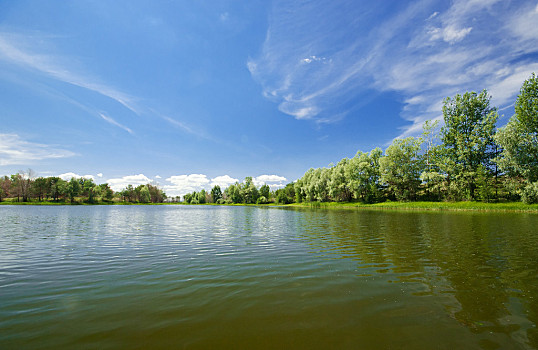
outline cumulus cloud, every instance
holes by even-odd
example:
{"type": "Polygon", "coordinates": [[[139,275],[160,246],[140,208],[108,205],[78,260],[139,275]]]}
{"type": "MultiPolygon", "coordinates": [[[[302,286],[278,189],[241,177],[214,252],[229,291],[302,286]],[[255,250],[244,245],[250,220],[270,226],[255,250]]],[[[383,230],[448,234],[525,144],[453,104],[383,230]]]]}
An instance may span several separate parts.
{"type": "Polygon", "coordinates": [[[258,187],[263,186],[261,185],[267,184],[271,189],[272,190],[285,187],[285,184],[288,180],[284,177],[276,175],[261,175],[259,176],[258,176],[253,179],[253,183],[258,187]]]}
{"type": "Polygon", "coordinates": [[[98,173],[97,176],[98,178],[102,178],[103,176],[103,174],[102,173],[98,173]]]}
{"type": "Polygon", "coordinates": [[[221,189],[227,188],[228,187],[232,184],[233,184],[240,181],[239,180],[235,178],[233,178],[228,175],[224,175],[222,176],[218,176],[214,178],[211,179],[211,187],[213,187],[217,185],[221,187],[221,189]]]}
{"type": "Polygon", "coordinates": [[[189,175],[177,175],[166,178],[166,181],[170,182],[171,184],[163,186],[163,188],[168,195],[173,196],[182,196],[187,193],[195,191],[199,191],[202,189],[207,189],[208,185],[210,181],[205,174],[191,174],[189,175]]]}
{"type": "Polygon", "coordinates": [[[19,135],[15,134],[0,134],[0,166],[11,165],[26,165],[40,160],[72,157],[76,153],[49,145],[31,142],[21,139],[19,135]]]}
{"type": "Polygon", "coordinates": [[[131,185],[135,187],[140,185],[144,185],[152,182],[152,180],[143,174],[136,175],[130,175],[119,178],[108,179],[107,183],[109,184],[112,190],[116,191],[120,191],[124,189],[129,185],[131,185]]]}

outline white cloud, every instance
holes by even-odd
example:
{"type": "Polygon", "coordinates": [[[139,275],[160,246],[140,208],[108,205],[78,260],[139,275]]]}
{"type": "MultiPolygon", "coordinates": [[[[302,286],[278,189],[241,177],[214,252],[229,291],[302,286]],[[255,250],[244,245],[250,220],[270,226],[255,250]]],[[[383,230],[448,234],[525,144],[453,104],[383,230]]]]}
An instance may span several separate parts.
{"type": "Polygon", "coordinates": [[[187,193],[195,191],[199,191],[202,189],[208,189],[208,185],[210,181],[205,174],[191,174],[189,175],[175,175],[165,179],[172,184],[170,185],[164,185],[163,188],[167,195],[172,196],[182,196],[187,193]]]}
{"type": "Polygon", "coordinates": [[[0,134],[0,166],[11,165],[24,165],[45,159],[51,159],[72,157],[76,153],[49,145],[31,142],[22,140],[18,134],[0,134]]]}
{"type": "Polygon", "coordinates": [[[161,179],[162,177],[158,175],[156,175],[155,178],[157,179],[161,179]]]}
{"type": "Polygon", "coordinates": [[[103,174],[102,173],[98,173],[97,176],[98,178],[102,178],[103,176],[103,174]]]}
{"type": "Polygon", "coordinates": [[[119,123],[115,120],[107,116],[102,113],[99,113],[100,117],[109,123],[122,129],[126,131],[131,134],[133,134],[133,131],[129,128],[119,123]]]}
{"type": "Polygon", "coordinates": [[[222,176],[218,176],[214,178],[211,179],[211,187],[213,187],[217,185],[221,187],[221,189],[227,188],[228,187],[232,184],[233,184],[240,181],[239,180],[235,178],[233,178],[228,175],[224,175],[222,176]]]}
{"type": "Polygon", "coordinates": [[[152,182],[152,180],[143,174],[139,174],[137,175],[130,175],[119,178],[108,179],[107,183],[109,184],[112,190],[117,191],[121,191],[129,185],[133,185],[135,187],[140,185],[144,185],[152,182]]]}
{"type": "Polygon", "coordinates": [[[95,180],[94,176],[90,175],[78,175],[78,174],[71,172],[67,172],[69,173],[64,173],[57,176],[62,179],[68,181],[72,179],[70,178],[77,178],[77,179],[81,178],[95,180]]]}
{"type": "Polygon", "coordinates": [[[266,184],[271,188],[269,189],[273,190],[285,187],[287,180],[286,178],[281,176],[275,175],[262,175],[258,176],[253,179],[253,183],[258,187],[262,186],[262,185],[266,184]]]}

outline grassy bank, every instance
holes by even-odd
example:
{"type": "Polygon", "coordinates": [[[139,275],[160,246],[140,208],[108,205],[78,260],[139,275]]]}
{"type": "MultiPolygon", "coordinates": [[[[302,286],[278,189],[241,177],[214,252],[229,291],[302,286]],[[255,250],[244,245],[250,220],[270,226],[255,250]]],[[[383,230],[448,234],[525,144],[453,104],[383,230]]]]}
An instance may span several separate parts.
{"type": "Polygon", "coordinates": [[[401,210],[437,210],[460,211],[500,211],[529,212],[538,213],[538,204],[526,204],[519,202],[495,203],[471,202],[387,202],[371,204],[343,202],[330,202],[326,203],[310,203],[290,204],[290,206],[304,207],[346,209],[344,208],[358,209],[401,210]]]}
{"type": "Polygon", "coordinates": [[[441,211],[445,210],[450,211],[493,211],[516,212],[525,212],[538,213],[538,204],[534,204],[530,205],[519,202],[495,203],[471,202],[385,202],[372,204],[368,204],[353,202],[327,202],[297,203],[282,205],[273,203],[260,205],[252,204],[221,204],[209,203],[203,204],[169,203],[134,203],[119,201],[99,201],[95,203],[89,203],[82,201],[77,201],[74,203],[67,201],[41,201],[19,202],[8,199],[0,202],[0,205],[208,205],[215,206],[219,205],[228,206],[281,206],[290,207],[334,209],[367,209],[390,210],[432,210],[441,211]]]}

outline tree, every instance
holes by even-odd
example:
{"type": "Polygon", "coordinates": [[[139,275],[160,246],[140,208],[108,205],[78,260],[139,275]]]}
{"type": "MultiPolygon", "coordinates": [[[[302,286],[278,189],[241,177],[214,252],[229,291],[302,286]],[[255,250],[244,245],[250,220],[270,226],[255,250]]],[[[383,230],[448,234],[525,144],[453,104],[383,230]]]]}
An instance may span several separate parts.
{"type": "Polygon", "coordinates": [[[389,189],[398,200],[415,200],[418,188],[421,182],[420,177],[424,168],[424,162],[423,158],[420,154],[422,140],[412,137],[404,139],[395,139],[391,145],[387,149],[384,156],[379,160],[381,176],[381,182],[387,185],[389,189]]]}
{"type": "Polygon", "coordinates": [[[495,134],[495,139],[503,149],[500,155],[496,160],[501,170],[505,172],[511,177],[522,176],[528,183],[538,181],[538,132],[530,132],[523,123],[513,116],[508,123],[495,134]]]}
{"type": "Polygon", "coordinates": [[[520,90],[520,93],[515,104],[515,116],[522,125],[524,129],[531,133],[538,133],[538,78],[533,72],[531,76],[526,80],[525,80],[520,90]]]}
{"type": "Polygon", "coordinates": [[[508,175],[512,185],[515,185],[515,192],[522,192],[522,199],[529,203],[529,198],[533,197],[529,195],[537,186],[531,185],[538,181],[538,79],[533,72],[531,77],[524,82],[520,90],[520,93],[515,104],[515,114],[510,119],[506,126],[498,130],[495,136],[495,140],[501,146],[502,151],[496,161],[500,169],[508,175]],[[517,181],[517,177],[522,177],[524,181],[517,181]]]}
{"type": "Polygon", "coordinates": [[[67,193],[70,199],[71,203],[75,203],[75,197],[78,196],[81,190],[81,185],[79,180],[73,177],[68,183],[67,188],[67,193]]]}
{"type": "Polygon", "coordinates": [[[265,197],[265,200],[268,201],[269,201],[270,195],[270,187],[266,184],[265,184],[261,186],[259,190],[259,194],[261,197],[265,197]]]}
{"type": "Polygon", "coordinates": [[[90,203],[94,203],[95,201],[95,197],[99,195],[100,194],[100,190],[101,188],[94,183],[92,179],[81,178],[79,182],[80,182],[81,186],[81,191],[83,195],[88,197],[88,202],[90,203]]]}
{"type": "Polygon", "coordinates": [[[110,187],[108,183],[104,183],[99,185],[102,198],[103,199],[107,199],[105,200],[110,201],[113,199],[114,193],[114,192],[110,187]]]}
{"type": "Polygon", "coordinates": [[[259,195],[258,191],[255,185],[254,185],[252,177],[246,177],[242,187],[241,188],[241,192],[244,202],[248,204],[256,203],[257,199],[259,195]]]}
{"type": "Polygon", "coordinates": [[[4,178],[0,177],[0,202],[5,198],[9,197],[10,193],[11,183],[11,179],[7,176],[2,177],[4,178]]]}
{"type": "Polygon", "coordinates": [[[222,193],[221,189],[219,185],[215,185],[211,190],[211,199],[212,203],[217,203],[219,199],[222,199],[222,193]]]}
{"type": "Polygon", "coordinates": [[[240,188],[242,188],[240,184],[236,182],[236,183],[231,185],[225,190],[226,198],[232,202],[233,203],[242,203],[243,201],[240,188]]]}
{"type": "Polygon", "coordinates": [[[162,203],[167,197],[164,191],[162,190],[157,186],[152,185],[147,183],[146,187],[148,188],[150,195],[150,201],[153,203],[162,203]]]}
{"type": "Polygon", "coordinates": [[[475,199],[476,178],[480,165],[489,170],[494,155],[494,143],[493,136],[495,132],[495,126],[498,116],[496,108],[490,107],[490,97],[484,89],[480,94],[473,92],[467,92],[463,95],[457,95],[453,98],[448,97],[444,100],[443,113],[445,125],[441,130],[441,137],[444,148],[445,163],[449,165],[446,170],[449,176],[449,181],[454,180],[455,189],[463,191],[468,199],[475,199]]]}
{"type": "Polygon", "coordinates": [[[139,201],[143,203],[149,203],[151,202],[151,198],[150,194],[149,189],[146,185],[141,185],[140,192],[139,190],[140,196],[139,201]]]}
{"type": "Polygon", "coordinates": [[[345,170],[346,176],[351,192],[356,199],[367,203],[375,202],[379,196],[379,186],[380,172],[379,161],[382,155],[382,151],[380,148],[376,148],[367,153],[358,151],[356,155],[348,162],[345,170]]]}
{"type": "Polygon", "coordinates": [[[49,192],[50,194],[50,188],[46,178],[40,177],[38,177],[32,182],[31,187],[31,191],[33,195],[33,196],[37,197],[39,201],[41,201],[46,197],[49,192]]]}
{"type": "Polygon", "coordinates": [[[207,194],[205,190],[203,189],[198,193],[197,194],[197,202],[201,204],[207,203],[206,202],[207,198],[207,194]]]}
{"type": "Polygon", "coordinates": [[[351,201],[352,193],[349,187],[349,182],[346,176],[346,169],[349,158],[344,158],[335,166],[331,169],[329,181],[328,183],[329,187],[329,194],[332,199],[336,201],[351,201]]]}

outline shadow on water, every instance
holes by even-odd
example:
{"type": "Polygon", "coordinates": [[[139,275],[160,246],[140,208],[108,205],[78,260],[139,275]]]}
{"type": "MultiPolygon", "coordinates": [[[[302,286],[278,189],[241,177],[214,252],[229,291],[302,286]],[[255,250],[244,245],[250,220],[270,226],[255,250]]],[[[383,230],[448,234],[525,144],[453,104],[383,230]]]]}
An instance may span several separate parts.
{"type": "MultiPolygon", "coordinates": [[[[302,213],[303,231],[311,240],[310,244],[330,257],[354,259],[362,270],[367,270],[362,276],[390,273],[396,277],[386,281],[393,283],[421,283],[425,288],[413,294],[420,296],[445,296],[444,308],[449,315],[474,334],[500,334],[533,348],[538,348],[538,257],[538,216],[530,214],[480,213],[429,213],[356,210],[308,210],[292,208],[302,213]]],[[[480,343],[481,348],[502,348],[495,340],[483,338],[480,343]]]]}

